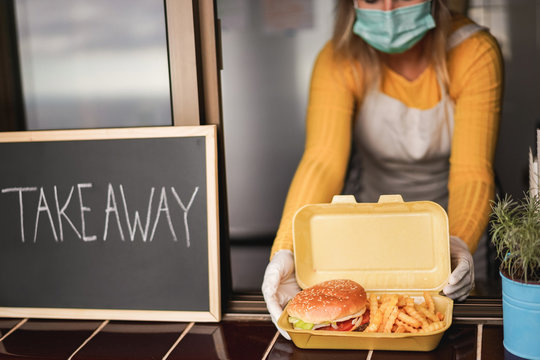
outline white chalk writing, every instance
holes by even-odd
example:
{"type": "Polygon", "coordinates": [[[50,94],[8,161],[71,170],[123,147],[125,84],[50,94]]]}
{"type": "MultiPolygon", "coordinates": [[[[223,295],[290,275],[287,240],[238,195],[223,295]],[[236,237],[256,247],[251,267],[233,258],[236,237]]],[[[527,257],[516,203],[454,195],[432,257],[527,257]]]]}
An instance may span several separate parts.
{"type": "MultiPolygon", "coordinates": [[[[64,240],[63,226],[62,221],[62,217],[66,218],[65,219],[74,231],[80,240],[81,235],[75,226],[66,213],[67,208],[71,200],[72,195],[74,187],[72,186],[66,201],[61,209],[60,207],[58,197],[58,193],[57,186],[54,186],[54,193],[57,212],[57,216],[59,227],[60,237],[60,241],[64,240]]],[[[22,204],[21,207],[22,210],[22,204]]]]}
{"type": "Polygon", "coordinates": [[[125,241],[124,235],[120,221],[120,217],[116,203],[116,199],[113,186],[109,182],[108,187],[107,202],[107,206],[105,210],[106,215],[104,231],[103,239],[104,241],[107,239],[109,220],[109,216],[111,212],[115,213],[117,224],[120,235],[122,241],[125,241]]]}
{"type": "Polygon", "coordinates": [[[152,231],[151,238],[150,236],[150,241],[152,241],[154,237],[155,231],[162,211],[166,213],[169,228],[174,239],[174,241],[177,241],[177,239],[172,223],[168,206],[166,194],[165,187],[162,187],[161,192],[159,205],[158,207],[157,214],[152,231]]]}
{"type": "Polygon", "coordinates": [[[92,188],[92,184],[86,183],[82,183],[84,184],[77,184],[78,191],[79,197],[80,208],[81,220],[81,232],[83,241],[94,241],[98,238],[97,237],[96,235],[88,236],[86,235],[86,231],[85,212],[90,212],[91,208],[84,206],[83,202],[82,191],[83,188],[92,188]]]}
{"type": "Polygon", "coordinates": [[[137,227],[138,227],[141,233],[143,241],[146,242],[147,238],[147,234],[150,221],[151,210],[151,206],[154,192],[156,188],[152,187],[151,190],[150,197],[148,203],[148,207],[146,219],[146,224],[143,231],[140,219],[139,212],[135,211],[134,217],[133,226],[130,225],[130,221],[126,199],[122,185],[120,185],[120,190],[124,206],[125,212],[126,222],[128,226],[128,230],[130,235],[130,240],[133,242],[137,227]]]}
{"type": "MultiPolygon", "coordinates": [[[[96,227],[95,205],[91,208],[89,204],[95,204],[95,190],[92,183],[83,183],[74,185],[63,191],[53,184],[52,191],[54,198],[54,208],[50,208],[46,194],[51,192],[42,186],[20,187],[8,187],[1,190],[2,194],[16,193],[17,201],[21,242],[25,243],[25,208],[31,203],[24,194],[39,191],[39,196],[34,208],[35,212],[32,244],[43,238],[37,235],[44,231],[49,232],[56,243],[62,243],[70,233],[85,243],[98,241],[98,236],[94,234],[88,234],[88,224],[87,219],[93,218],[92,225],[96,227]],[[78,211],[81,221],[78,223],[70,212],[75,207],[78,211]],[[94,192],[91,196],[93,201],[83,198],[88,192],[94,192]],[[75,186],[77,190],[75,204],[73,204],[75,186]]],[[[187,204],[182,201],[175,187],[166,188],[165,186],[158,188],[159,194],[158,200],[154,202],[155,186],[149,189],[147,205],[144,212],[132,208],[130,212],[128,197],[122,184],[115,186],[108,182],[107,191],[104,203],[104,221],[102,241],[106,241],[112,237],[111,232],[117,232],[121,241],[126,242],[124,228],[126,227],[130,242],[134,242],[139,238],[145,243],[154,241],[159,222],[163,219],[173,241],[178,243],[177,229],[175,229],[175,213],[169,205],[169,197],[171,193],[177,202],[176,212],[181,211],[182,226],[187,248],[191,246],[191,241],[188,218],[189,213],[200,187],[195,186],[187,204]],[[116,200],[119,193],[120,203],[116,200]]]]}
{"type": "Polygon", "coordinates": [[[18,192],[19,206],[20,223],[21,237],[22,242],[25,242],[24,231],[24,221],[23,200],[22,193],[25,192],[32,191],[36,191],[38,187],[18,187],[14,188],[6,188],[2,189],[2,193],[18,192]]]}
{"type": "Polygon", "coordinates": [[[189,202],[187,207],[183,204],[174,187],[172,187],[171,190],[174,196],[181,207],[184,211],[184,224],[186,232],[186,237],[187,247],[191,246],[190,245],[189,229],[188,226],[187,217],[189,210],[198,191],[198,187],[196,187],[189,202]]]}
{"type": "Polygon", "coordinates": [[[46,201],[45,195],[43,189],[44,188],[40,188],[40,193],[39,200],[35,222],[34,233],[34,237],[33,242],[35,243],[36,241],[38,226],[40,214],[42,211],[46,211],[48,215],[49,221],[51,226],[55,241],[58,241],[58,239],[54,225],[54,224],[50,210],[46,201]]]}

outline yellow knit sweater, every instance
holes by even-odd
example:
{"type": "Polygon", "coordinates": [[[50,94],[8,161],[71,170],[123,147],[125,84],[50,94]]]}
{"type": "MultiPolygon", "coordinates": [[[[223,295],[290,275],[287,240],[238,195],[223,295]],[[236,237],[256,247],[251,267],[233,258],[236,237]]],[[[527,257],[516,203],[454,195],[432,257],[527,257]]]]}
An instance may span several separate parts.
{"type": "MultiPolygon", "coordinates": [[[[448,210],[450,234],[457,236],[466,242],[471,252],[475,251],[479,240],[487,225],[490,209],[490,201],[494,195],[494,181],[493,162],[498,131],[502,84],[502,58],[496,41],[488,32],[480,31],[448,52],[449,94],[455,104],[454,127],[451,150],[448,188],[449,194],[448,210]]],[[[363,94],[354,83],[351,71],[335,61],[331,43],[327,43],[318,56],[313,69],[307,113],[305,150],[290,187],[278,231],[270,254],[282,249],[292,250],[292,219],[296,211],[305,204],[324,203],[330,202],[333,195],[341,193],[349,159],[355,103],[361,103],[363,94]]],[[[387,67],[383,67],[381,91],[413,108],[430,109],[442,99],[434,67],[430,65],[416,80],[409,81],[387,67]]],[[[465,17],[454,18],[453,29],[457,28],[469,22],[465,17]]]]}

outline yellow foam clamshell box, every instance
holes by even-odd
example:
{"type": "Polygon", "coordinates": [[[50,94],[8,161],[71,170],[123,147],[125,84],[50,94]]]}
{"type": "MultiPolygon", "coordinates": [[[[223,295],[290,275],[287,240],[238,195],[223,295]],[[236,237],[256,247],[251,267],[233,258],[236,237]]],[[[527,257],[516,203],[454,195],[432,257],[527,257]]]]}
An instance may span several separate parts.
{"type": "Polygon", "coordinates": [[[289,322],[286,309],[279,318],[278,325],[288,333],[296,346],[309,349],[360,349],[414,351],[429,351],[435,349],[452,321],[453,300],[440,294],[450,273],[450,260],[448,218],[444,209],[432,201],[418,201],[404,202],[401,195],[382,195],[377,203],[357,203],[352,195],[339,195],[334,197],[332,203],[307,205],[298,210],[293,219],[293,232],[294,254],[297,282],[303,289],[324,281],[334,279],[351,279],[361,284],[368,294],[406,294],[420,301],[425,290],[432,295],[436,310],[444,314],[445,326],[440,330],[421,333],[373,333],[294,329],[289,322]]]}

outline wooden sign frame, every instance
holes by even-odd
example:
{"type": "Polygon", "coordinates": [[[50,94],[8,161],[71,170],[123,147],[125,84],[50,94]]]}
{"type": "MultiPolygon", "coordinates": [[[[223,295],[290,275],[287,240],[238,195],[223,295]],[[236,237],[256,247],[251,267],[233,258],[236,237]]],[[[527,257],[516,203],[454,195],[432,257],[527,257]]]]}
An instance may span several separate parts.
{"type": "Polygon", "coordinates": [[[107,140],[120,139],[164,138],[179,137],[205,137],[207,205],[208,257],[209,311],[134,310],[114,309],[44,308],[16,307],[0,307],[0,317],[73,319],[114,320],[178,321],[217,322],[221,320],[220,258],[219,235],[218,187],[217,172],[217,152],[216,125],[203,125],[201,126],[181,126],[97,129],[8,132],[0,133],[0,143],[47,141],[107,140]]]}

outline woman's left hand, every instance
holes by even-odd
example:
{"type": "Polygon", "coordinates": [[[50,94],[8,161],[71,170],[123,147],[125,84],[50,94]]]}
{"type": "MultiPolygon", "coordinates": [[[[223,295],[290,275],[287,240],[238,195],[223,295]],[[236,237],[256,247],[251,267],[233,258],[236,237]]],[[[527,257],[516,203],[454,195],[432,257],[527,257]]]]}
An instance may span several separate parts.
{"type": "Polygon", "coordinates": [[[450,249],[451,261],[453,270],[448,280],[448,284],[442,289],[445,295],[455,300],[461,301],[467,298],[467,297],[474,286],[474,265],[473,258],[465,242],[456,236],[450,236],[450,249]]]}

